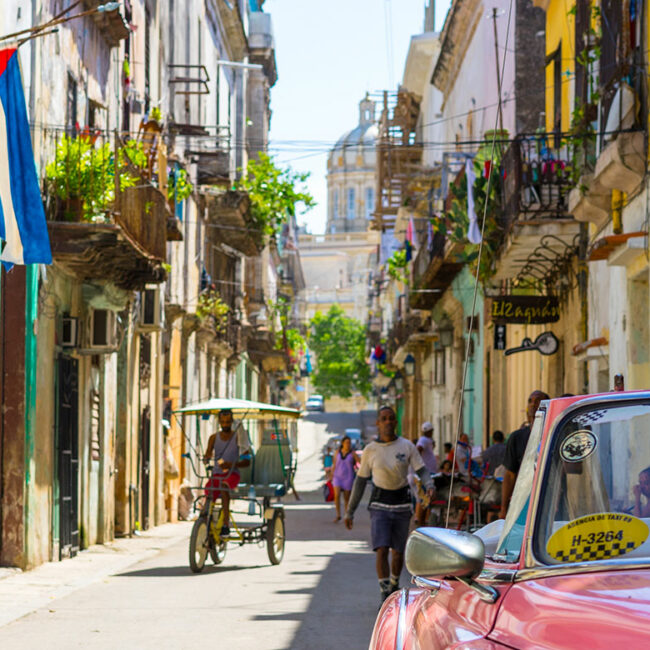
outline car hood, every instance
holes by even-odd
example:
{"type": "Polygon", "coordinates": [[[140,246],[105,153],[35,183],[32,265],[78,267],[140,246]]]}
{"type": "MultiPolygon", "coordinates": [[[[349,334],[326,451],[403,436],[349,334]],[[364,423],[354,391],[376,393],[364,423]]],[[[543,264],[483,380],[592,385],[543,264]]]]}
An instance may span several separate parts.
{"type": "Polygon", "coordinates": [[[588,646],[590,650],[626,646],[630,648],[646,647],[650,633],[650,569],[628,569],[619,571],[565,575],[523,581],[512,586],[503,601],[493,630],[489,638],[516,648],[528,647],[559,648],[584,648],[588,646]]]}

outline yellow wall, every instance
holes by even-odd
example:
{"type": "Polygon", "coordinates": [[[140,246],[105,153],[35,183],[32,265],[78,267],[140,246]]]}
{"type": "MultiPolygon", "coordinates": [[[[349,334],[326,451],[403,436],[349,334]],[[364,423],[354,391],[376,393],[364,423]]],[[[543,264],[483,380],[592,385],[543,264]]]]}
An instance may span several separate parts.
{"type": "MultiPolygon", "coordinates": [[[[575,56],[575,17],[568,13],[575,4],[574,0],[551,0],[547,9],[546,26],[546,52],[547,56],[555,52],[561,41],[562,47],[562,121],[561,126],[563,133],[570,128],[574,92],[575,56]]],[[[546,129],[548,133],[553,130],[554,118],[553,102],[554,90],[553,65],[549,64],[546,68],[546,129]]]]}

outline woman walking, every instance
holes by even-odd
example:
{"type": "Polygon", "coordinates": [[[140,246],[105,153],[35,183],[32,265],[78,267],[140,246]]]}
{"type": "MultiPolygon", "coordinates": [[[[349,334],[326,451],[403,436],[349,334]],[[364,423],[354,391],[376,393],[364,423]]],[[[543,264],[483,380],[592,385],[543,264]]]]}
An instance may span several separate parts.
{"type": "Polygon", "coordinates": [[[336,512],[336,517],[335,522],[339,522],[341,518],[340,501],[341,491],[343,491],[344,503],[344,511],[347,509],[351,491],[355,476],[355,466],[359,464],[359,459],[356,453],[352,450],[350,437],[344,436],[341,441],[339,450],[335,455],[333,467],[333,475],[334,497],[336,512]]]}

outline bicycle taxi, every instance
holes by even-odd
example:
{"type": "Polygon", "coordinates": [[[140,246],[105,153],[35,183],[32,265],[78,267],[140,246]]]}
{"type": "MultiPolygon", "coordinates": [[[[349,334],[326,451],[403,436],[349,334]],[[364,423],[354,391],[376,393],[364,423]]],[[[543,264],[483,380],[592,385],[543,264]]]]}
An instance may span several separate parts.
{"type": "Polygon", "coordinates": [[[187,406],[174,412],[177,416],[196,415],[196,427],[195,446],[185,434],[193,454],[183,454],[189,460],[195,474],[201,479],[201,485],[192,489],[198,491],[194,501],[194,510],[199,512],[190,536],[189,561],[191,570],[196,573],[203,571],[208,554],[215,564],[223,563],[228,545],[265,544],[270,562],[276,566],[283,560],[285,541],[285,516],[281,498],[292,488],[297,462],[295,451],[295,422],[301,415],[299,410],[275,405],[232,398],[215,398],[201,403],[187,406]],[[229,490],[231,499],[229,534],[222,534],[224,517],[220,501],[205,494],[211,490],[205,487],[212,474],[210,463],[205,464],[205,473],[198,471],[203,455],[200,431],[200,421],[216,417],[221,410],[231,410],[235,419],[233,430],[244,427],[244,423],[258,422],[260,444],[255,451],[249,437],[251,452],[250,465],[239,469],[240,483],[233,491],[221,484],[218,490],[229,490]]]}

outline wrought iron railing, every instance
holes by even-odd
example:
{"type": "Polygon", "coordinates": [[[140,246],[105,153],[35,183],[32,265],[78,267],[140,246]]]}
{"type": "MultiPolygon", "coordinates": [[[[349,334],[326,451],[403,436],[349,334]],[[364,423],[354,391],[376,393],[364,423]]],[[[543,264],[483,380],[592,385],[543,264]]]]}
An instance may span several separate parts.
{"type": "Polygon", "coordinates": [[[516,138],[505,153],[502,164],[504,209],[505,227],[516,221],[563,218],[569,217],[567,205],[568,194],[575,185],[571,171],[571,163],[566,149],[552,150],[548,148],[548,139],[544,136],[539,138],[516,138]]]}

